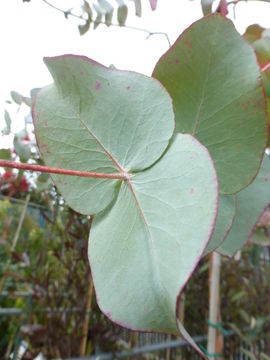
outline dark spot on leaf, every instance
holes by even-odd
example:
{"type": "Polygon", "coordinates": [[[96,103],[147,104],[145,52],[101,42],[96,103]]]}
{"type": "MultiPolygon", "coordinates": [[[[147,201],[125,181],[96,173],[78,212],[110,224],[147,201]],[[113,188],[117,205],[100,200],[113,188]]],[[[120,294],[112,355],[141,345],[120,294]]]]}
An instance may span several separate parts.
{"type": "Polygon", "coordinates": [[[50,154],[50,152],[48,146],[46,144],[42,144],[41,147],[45,152],[46,154],[50,154]]]}
{"type": "Polygon", "coordinates": [[[97,91],[101,89],[101,85],[102,86],[100,82],[96,82],[95,86],[95,90],[97,90],[97,91]]]}

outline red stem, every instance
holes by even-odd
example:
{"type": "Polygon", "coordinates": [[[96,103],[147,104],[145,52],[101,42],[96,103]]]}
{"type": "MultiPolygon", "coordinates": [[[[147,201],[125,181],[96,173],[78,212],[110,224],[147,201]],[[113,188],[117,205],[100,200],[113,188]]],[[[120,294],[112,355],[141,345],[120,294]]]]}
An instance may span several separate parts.
{"type": "Polygon", "coordinates": [[[56,168],[45,166],[36,165],[32,164],[22,163],[12,161],[2,160],[0,158],[0,167],[13,168],[32,171],[36,171],[40,172],[56,174],[65,175],[84,177],[96,178],[113,179],[118,179],[125,180],[130,178],[130,175],[126,173],[118,173],[114,174],[100,173],[83,171],[64,169],[60,168],[56,168]]]}
{"type": "Polygon", "coordinates": [[[270,62],[268,62],[268,63],[264,65],[261,69],[261,72],[265,72],[270,69],[270,62]]]}

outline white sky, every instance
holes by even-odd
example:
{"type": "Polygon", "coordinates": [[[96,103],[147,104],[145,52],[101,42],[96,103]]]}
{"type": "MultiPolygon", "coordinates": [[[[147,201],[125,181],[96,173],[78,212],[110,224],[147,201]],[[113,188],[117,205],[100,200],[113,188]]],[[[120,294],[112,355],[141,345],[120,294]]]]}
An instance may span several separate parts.
{"type": "MultiPolygon", "coordinates": [[[[129,69],[150,75],[158,59],[168,48],[166,37],[159,35],[153,36],[146,40],[146,33],[115,27],[108,28],[102,24],[95,31],[91,30],[84,36],[80,36],[77,28],[78,22],[71,18],[67,21],[62,14],[49,7],[40,0],[33,0],[29,3],[18,0],[2,0],[0,16],[1,51],[0,76],[1,81],[0,92],[0,128],[3,128],[4,109],[8,110],[17,124],[21,124],[25,111],[16,112],[16,107],[4,103],[10,98],[9,94],[11,90],[15,90],[27,96],[31,88],[43,86],[51,82],[51,77],[42,60],[43,56],[52,56],[67,53],[81,54],[92,58],[106,65],[114,64],[118,69],[129,69]]],[[[142,0],[143,6],[143,18],[135,18],[133,4],[130,0],[130,14],[127,25],[140,27],[152,31],[167,32],[172,44],[185,28],[202,16],[200,5],[200,0],[158,0],[157,11],[151,12],[148,0],[142,0]]],[[[248,25],[258,22],[261,26],[270,28],[270,4],[257,1],[250,1],[249,3],[243,2],[239,3],[236,8],[236,20],[231,12],[230,17],[234,22],[238,30],[243,33],[248,25]]],[[[50,0],[50,2],[66,10],[71,5],[81,0],[50,0]]],[[[9,145],[0,134],[0,148],[9,145]]]]}

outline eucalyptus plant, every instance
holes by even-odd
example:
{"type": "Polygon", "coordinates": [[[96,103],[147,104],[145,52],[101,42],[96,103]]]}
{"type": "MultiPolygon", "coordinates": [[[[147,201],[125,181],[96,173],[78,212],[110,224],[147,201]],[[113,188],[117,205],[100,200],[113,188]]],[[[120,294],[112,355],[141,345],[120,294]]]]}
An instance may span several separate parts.
{"type": "Polygon", "coordinates": [[[268,137],[268,122],[260,69],[253,48],[239,35],[230,21],[220,15],[212,15],[199,20],[184,32],[158,62],[151,77],[132,72],[108,68],[84,56],[66,55],[44,59],[53,79],[53,84],[43,88],[36,95],[32,111],[38,147],[47,167],[1,161],[1,165],[50,172],[56,186],[70,207],[80,213],[91,215],[92,224],[89,236],[88,254],[98,303],[101,309],[112,321],[133,330],[163,332],[183,336],[203,356],[178,319],[178,303],[183,290],[202,256],[215,249],[223,254],[231,256],[247,242],[251,230],[270,201],[270,165],[268,157],[264,155],[268,137]]]}

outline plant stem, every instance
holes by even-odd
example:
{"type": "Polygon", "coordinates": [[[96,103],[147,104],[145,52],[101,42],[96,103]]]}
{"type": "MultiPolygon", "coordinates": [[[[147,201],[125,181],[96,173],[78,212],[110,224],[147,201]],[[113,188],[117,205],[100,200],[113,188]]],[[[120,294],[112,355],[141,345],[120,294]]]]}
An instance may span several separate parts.
{"type": "Polygon", "coordinates": [[[130,179],[130,175],[127,173],[116,173],[114,174],[100,173],[84,171],[72,170],[68,169],[56,168],[25,163],[21,163],[12,161],[2,160],[0,158],[0,167],[13,168],[32,171],[33,171],[56,174],[73,176],[84,177],[94,178],[115,179],[127,180],[130,179]]]}
{"type": "Polygon", "coordinates": [[[221,257],[219,253],[213,252],[210,256],[210,263],[209,286],[209,320],[208,335],[208,339],[207,350],[209,354],[216,354],[216,328],[214,327],[218,321],[219,303],[220,275],[221,257]]]}
{"type": "Polygon", "coordinates": [[[237,5],[237,3],[245,1],[245,2],[254,1],[258,1],[270,3],[270,0],[235,0],[233,1],[228,1],[227,3],[228,7],[230,5],[237,5]]]}
{"type": "MultiPolygon", "coordinates": [[[[116,24],[112,23],[109,25],[115,27],[120,27],[132,30],[134,30],[146,33],[149,35],[145,38],[147,39],[154,35],[162,35],[166,37],[169,47],[171,47],[170,39],[169,38],[167,33],[163,32],[153,32],[145,29],[132,26],[116,24]]],[[[52,8],[62,13],[67,17],[67,16],[71,16],[78,19],[86,21],[86,19],[82,16],[84,15],[79,15],[75,14],[71,11],[70,10],[66,11],[62,9],[57,7],[48,1],[46,0],[42,0],[43,2],[52,8]]],[[[101,21],[95,21],[96,24],[107,25],[105,22],[101,21]]]]}

